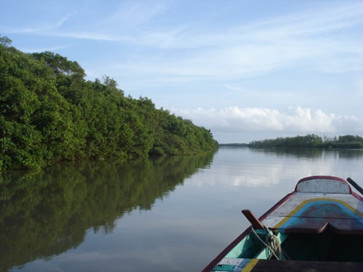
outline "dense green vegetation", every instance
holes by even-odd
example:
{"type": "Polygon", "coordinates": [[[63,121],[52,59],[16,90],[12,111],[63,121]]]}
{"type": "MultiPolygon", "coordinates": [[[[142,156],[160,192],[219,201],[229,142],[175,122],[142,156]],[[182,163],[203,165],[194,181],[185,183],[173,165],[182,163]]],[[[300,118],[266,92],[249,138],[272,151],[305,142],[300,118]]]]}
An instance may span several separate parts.
{"type": "Polygon", "coordinates": [[[123,91],[117,88],[116,82],[106,76],[102,82],[97,79],[93,81],[85,80],[85,72],[79,64],[60,55],[49,52],[26,54],[10,46],[11,40],[5,37],[0,37],[0,170],[19,168],[37,168],[60,161],[71,161],[89,159],[113,159],[122,161],[150,155],[181,154],[196,154],[214,149],[217,145],[210,131],[204,128],[195,126],[191,121],[182,119],[162,109],[156,109],[152,101],[147,98],[134,99],[130,97],[125,97],[123,91]]]}
{"type": "Polygon", "coordinates": [[[249,147],[266,148],[363,148],[363,138],[359,136],[348,135],[336,137],[332,138],[322,137],[312,134],[311,135],[282,138],[262,140],[263,141],[254,141],[248,144],[249,147]]]}
{"type": "Polygon", "coordinates": [[[107,233],[112,231],[115,225],[115,220],[127,213],[136,209],[145,210],[150,210],[155,201],[166,196],[185,180],[189,176],[210,163],[214,154],[210,153],[194,156],[166,156],[153,159],[142,159],[121,164],[101,161],[95,162],[85,162],[78,166],[71,163],[59,164],[37,171],[30,171],[25,174],[18,171],[10,171],[0,178],[0,271],[7,271],[12,268],[40,258],[48,258],[61,253],[71,248],[76,247],[84,241],[88,229],[92,228],[95,232],[102,231],[107,233]]]}

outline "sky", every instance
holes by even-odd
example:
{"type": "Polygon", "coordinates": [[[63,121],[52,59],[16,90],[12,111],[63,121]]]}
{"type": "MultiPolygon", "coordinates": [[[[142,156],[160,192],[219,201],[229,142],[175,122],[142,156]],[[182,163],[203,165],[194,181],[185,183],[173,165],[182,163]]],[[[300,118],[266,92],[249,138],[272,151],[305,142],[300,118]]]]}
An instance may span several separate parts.
{"type": "Polygon", "coordinates": [[[254,140],[312,134],[329,137],[344,135],[363,135],[363,1],[313,0],[296,1],[286,0],[199,0],[122,1],[118,0],[0,0],[0,36],[9,36],[14,47],[27,53],[52,51],[79,63],[86,72],[88,80],[101,79],[106,76],[113,78],[125,94],[134,98],[149,97],[157,107],[165,109],[178,116],[192,120],[194,124],[210,129],[218,143],[246,143],[254,140]]]}

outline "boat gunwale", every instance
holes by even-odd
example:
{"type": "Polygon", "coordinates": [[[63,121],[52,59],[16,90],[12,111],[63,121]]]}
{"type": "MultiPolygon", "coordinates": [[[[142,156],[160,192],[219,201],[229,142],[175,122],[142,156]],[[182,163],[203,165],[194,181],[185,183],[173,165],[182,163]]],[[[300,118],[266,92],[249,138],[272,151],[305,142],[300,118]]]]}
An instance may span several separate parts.
{"type": "MultiPolygon", "coordinates": [[[[212,270],[212,268],[216,266],[220,260],[222,260],[226,254],[230,251],[244,238],[251,232],[252,226],[250,226],[244,231],[234,240],[222,251],[201,271],[204,272],[208,272],[212,270]]],[[[275,210],[282,205],[292,197],[296,192],[294,191],[286,195],[275,204],[266,212],[258,219],[261,221],[265,219],[265,218],[275,210]]]]}

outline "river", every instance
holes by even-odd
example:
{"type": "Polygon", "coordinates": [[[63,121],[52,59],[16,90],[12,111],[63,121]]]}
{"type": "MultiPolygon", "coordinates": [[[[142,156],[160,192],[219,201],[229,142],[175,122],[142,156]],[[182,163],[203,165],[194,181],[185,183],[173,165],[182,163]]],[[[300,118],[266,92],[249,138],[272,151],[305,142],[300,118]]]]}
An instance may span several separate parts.
{"type": "Polygon", "coordinates": [[[363,185],[363,150],[291,150],[287,151],[240,148],[221,148],[214,154],[192,157],[175,157],[144,160],[122,165],[106,162],[88,163],[76,166],[61,164],[36,173],[12,173],[0,180],[0,271],[131,271],[199,271],[211,261],[223,248],[245,229],[249,224],[240,211],[246,207],[259,216],[286,194],[292,191],[299,178],[312,175],[332,175],[344,178],[349,177],[363,185]]]}

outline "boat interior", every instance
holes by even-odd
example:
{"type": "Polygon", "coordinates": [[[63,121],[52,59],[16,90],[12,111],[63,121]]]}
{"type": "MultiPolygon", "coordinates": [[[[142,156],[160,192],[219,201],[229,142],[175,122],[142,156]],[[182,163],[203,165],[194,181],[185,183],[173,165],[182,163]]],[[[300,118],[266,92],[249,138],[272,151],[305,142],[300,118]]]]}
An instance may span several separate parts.
{"type": "Polygon", "coordinates": [[[319,234],[303,233],[297,233],[289,234],[281,245],[281,247],[287,259],[293,260],[316,261],[354,262],[363,262],[363,235],[347,234],[340,234],[329,228],[327,228],[324,232],[319,234]]]}
{"type": "MultiPolygon", "coordinates": [[[[226,257],[231,258],[262,259],[300,260],[303,261],[318,261],[353,262],[363,262],[363,236],[356,234],[340,234],[331,228],[327,228],[321,233],[296,233],[284,234],[278,233],[274,235],[278,240],[281,253],[276,253],[278,256],[271,254],[270,244],[268,242],[271,233],[264,230],[257,230],[253,231],[242,240],[226,257]]],[[[278,248],[272,246],[273,250],[278,251],[278,248]]]]}

